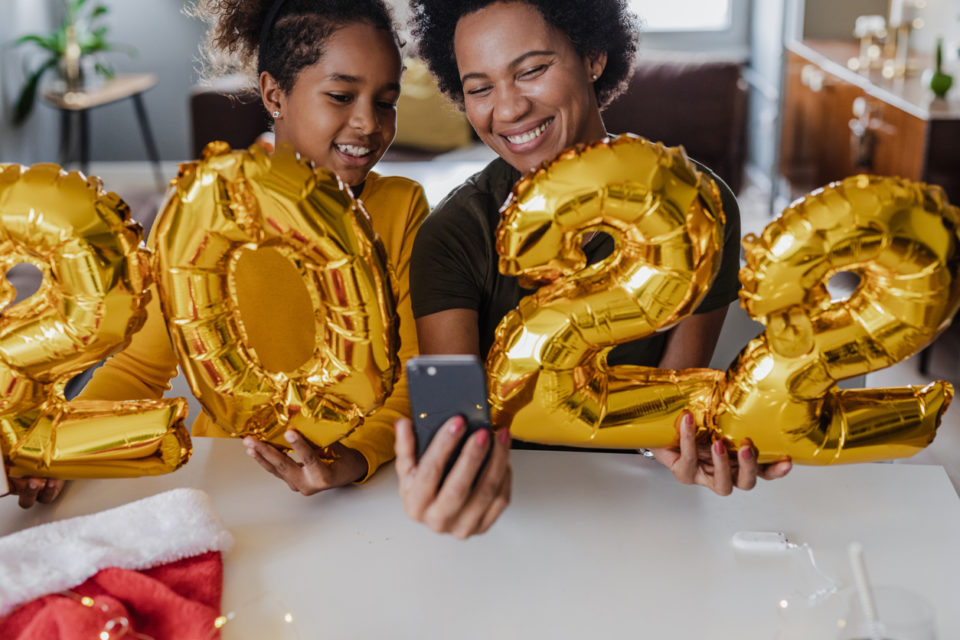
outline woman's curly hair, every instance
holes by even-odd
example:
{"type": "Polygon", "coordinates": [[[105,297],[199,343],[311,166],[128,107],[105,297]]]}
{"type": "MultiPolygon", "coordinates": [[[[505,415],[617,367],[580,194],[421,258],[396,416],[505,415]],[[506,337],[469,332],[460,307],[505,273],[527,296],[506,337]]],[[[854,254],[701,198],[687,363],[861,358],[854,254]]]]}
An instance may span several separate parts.
{"type": "Polygon", "coordinates": [[[598,52],[607,52],[607,62],[604,72],[595,84],[598,103],[602,109],[622,92],[633,64],[640,28],[639,19],[628,10],[626,0],[410,0],[414,36],[417,40],[419,53],[437,78],[441,90],[461,106],[464,98],[454,48],[454,37],[457,24],[462,17],[497,2],[524,2],[536,8],[548,23],[566,34],[570,39],[576,51],[582,56],[598,52]]]}
{"type": "Polygon", "coordinates": [[[390,10],[383,0],[286,0],[262,42],[265,21],[275,0],[196,0],[187,10],[188,14],[206,21],[210,26],[203,49],[203,75],[208,77],[237,72],[246,74],[253,84],[261,72],[267,71],[274,77],[283,91],[288,92],[292,89],[300,72],[318,61],[323,53],[327,39],[339,28],[355,22],[364,22],[389,33],[399,43],[396,27],[390,10]]]}

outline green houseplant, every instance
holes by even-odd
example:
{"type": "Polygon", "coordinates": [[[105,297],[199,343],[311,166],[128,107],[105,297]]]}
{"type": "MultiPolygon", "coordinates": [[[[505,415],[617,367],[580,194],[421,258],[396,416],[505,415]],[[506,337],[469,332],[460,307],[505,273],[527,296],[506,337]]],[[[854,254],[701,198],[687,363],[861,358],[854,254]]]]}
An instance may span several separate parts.
{"type": "MultiPolygon", "coordinates": [[[[14,108],[13,121],[15,126],[21,125],[29,116],[34,106],[41,78],[51,69],[58,70],[68,89],[81,89],[84,85],[82,58],[104,52],[121,50],[131,55],[135,53],[133,49],[112,44],[107,41],[108,27],[100,23],[110,10],[103,4],[88,5],[88,0],[64,0],[64,17],[58,28],[48,35],[28,34],[16,39],[14,46],[33,45],[46,52],[47,56],[39,66],[28,73],[14,108]]],[[[114,76],[114,69],[102,60],[96,60],[93,66],[94,72],[101,77],[110,78],[114,76]]]]}

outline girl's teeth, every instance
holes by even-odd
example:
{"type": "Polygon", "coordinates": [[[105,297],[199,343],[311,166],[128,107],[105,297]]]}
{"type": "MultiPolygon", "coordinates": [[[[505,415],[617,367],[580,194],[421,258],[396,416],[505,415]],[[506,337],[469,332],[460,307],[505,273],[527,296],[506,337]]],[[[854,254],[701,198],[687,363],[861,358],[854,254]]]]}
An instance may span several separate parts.
{"type": "Polygon", "coordinates": [[[370,153],[371,149],[365,147],[350,145],[337,145],[338,150],[348,155],[356,157],[361,157],[366,155],[370,153]]]}
{"type": "Polygon", "coordinates": [[[533,130],[518,136],[507,136],[508,141],[514,144],[522,144],[533,140],[540,136],[551,122],[547,121],[533,130]]]}

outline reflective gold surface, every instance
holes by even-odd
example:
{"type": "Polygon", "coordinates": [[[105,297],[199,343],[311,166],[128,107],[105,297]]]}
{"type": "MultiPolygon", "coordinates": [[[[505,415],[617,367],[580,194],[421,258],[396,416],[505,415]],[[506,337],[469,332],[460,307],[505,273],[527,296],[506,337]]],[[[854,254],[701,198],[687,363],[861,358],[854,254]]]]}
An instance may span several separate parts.
{"type": "Polygon", "coordinates": [[[922,387],[838,391],[835,382],[887,367],[919,351],[949,324],[960,303],[960,257],[957,245],[960,210],[948,203],[942,189],[893,178],[855,176],[821,189],[794,203],[758,237],[744,237],[747,265],[741,272],[741,302],[751,316],[766,325],[766,332],[747,346],[729,370],[715,418],[717,430],[734,443],[749,436],[759,450],[761,462],[788,456],[800,464],[831,464],[896,458],[912,455],[930,443],[954,392],[950,383],[938,382],[922,387]],[[832,301],[826,286],[831,276],[842,271],[855,272],[861,283],[848,300],[832,301]]]}
{"type": "MultiPolygon", "coordinates": [[[[255,145],[247,151],[231,151],[225,143],[211,143],[200,161],[184,165],[155,228],[157,247],[155,262],[162,305],[185,373],[198,400],[222,429],[236,436],[252,435],[287,447],[282,432],[293,427],[317,445],[328,446],[350,432],[390,394],[398,368],[397,351],[399,344],[393,285],[385,254],[366,213],[334,174],[313,167],[283,145],[273,156],[255,145]],[[304,326],[304,332],[317,337],[308,358],[287,371],[269,370],[248,339],[240,308],[237,271],[244,269],[245,254],[270,248],[299,273],[313,309],[314,326],[304,326]]],[[[275,306],[278,314],[285,312],[284,300],[263,299],[260,304],[275,306]]],[[[303,336],[275,336],[276,341],[298,340],[303,336]]]]}
{"type": "Polygon", "coordinates": [[[142,229],[130,220],[128,207],[116,194],[103,192],[100,181],[75,172],[68,174],[55,165],[0,166],[0,276],[19,263],[33,264],[44,274],[43,283],[35,295],[10,307],[16,293],[5,277],[0,277],[0,443],[11,476],[36,475],[59,478],[140,476],[170,472],[188,461],[192,446],[183,423],[188,408],[184,400],[67,403],[62,392],[69,379],[124,347],[142,325],[151,277],[148,253],[141,247],[142,229]]]}
{"type": "Polygon", "coordinates": [[[495,424],[510,427],[514,438],[552,444],[605,447],[665,446],[676,442],[675,420],[684,409],[692,410],[702,424],[714,403],[723,372],[703,369],[669,371],[637,366],[607,366],[606,355],[615,345],[635,340],[671,326],[693,312],[709,288],[721,261],[723,214],[717,185],[696,170],[680,148],[669,149],[631,135],[563,152],[557,159],[521,179],[504,207],[497,238],[501,273],[543,285],[500,322],[487,362],[490,403],[495,424]],[[581,246],[582,237],[593,230],[611,234],[617,246],[611,257],[588,267],[581,246]]]}

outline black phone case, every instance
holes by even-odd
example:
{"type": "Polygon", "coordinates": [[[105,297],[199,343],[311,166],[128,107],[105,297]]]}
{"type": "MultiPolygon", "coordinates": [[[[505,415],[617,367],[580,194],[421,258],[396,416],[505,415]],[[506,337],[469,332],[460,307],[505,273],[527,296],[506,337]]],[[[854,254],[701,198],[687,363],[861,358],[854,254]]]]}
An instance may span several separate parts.
{"type": "Polygon", "coordinates": [[[478,357],[466,355],[415,356],[406,362],[411,410],[417,444],[417,459],[422,456],[437,432],[448,418],[461,414],[466,420],[466,434],[449,460],[444,476],[449,471],[459,454],[463,444],[474,431],[491,428],[487,398],[485,371],[478,357]]]}

